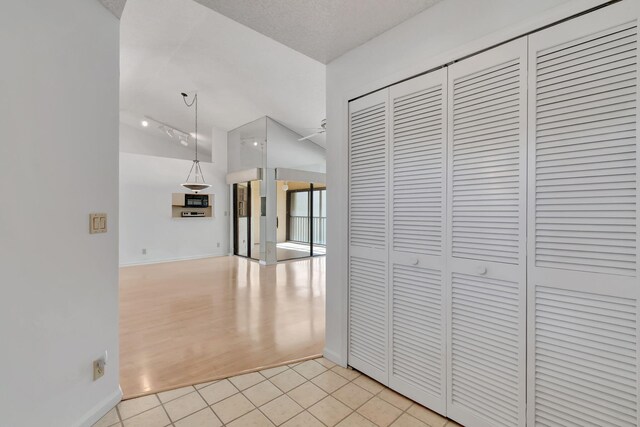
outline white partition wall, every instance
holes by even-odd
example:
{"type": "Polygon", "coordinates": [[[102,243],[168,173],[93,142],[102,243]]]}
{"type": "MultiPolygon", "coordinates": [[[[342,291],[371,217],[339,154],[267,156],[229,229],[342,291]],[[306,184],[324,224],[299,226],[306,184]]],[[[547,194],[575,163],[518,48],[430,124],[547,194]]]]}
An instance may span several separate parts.
{"type": "Polygon", "coordinates": [[[629,0],[530,36],[529,68],[529,248],[528,252],[529,406],[529,425],[582,425],[637,426],[640,422],[638,411],[638,304],[639,292],[638,263],[638,29],[639,3],[629,0]]]}
{"type": "Polygon", "coordinates": [[[444,272],[446,149],[446,68],[437,71],[394,86],[389,90],[391,115],[390,132],[390,242],[390,293],[388,302],[390,325],[390,348],[389,384],[413,399],[444,413],[446,405],[446,328],[444,272]]]}
{"type": "Polygon", "coordinates": [[[639,217],[638,96],[639,68],[638,57],[640,1],[623,1],[504,44],[350,102],[349,108],[349,321],[348,364],[406,396],[469,427],[554,426],[639,426],[640,340],[639,217]]]}
{"type": "Polygon", "coordinates": [[[388,326],[387,253],[388,159],[388,90],[383,90],[350,103],[350,139],[349,152],[350,162],[349,185],[349,321],[349,364],[385,384],[388,380],[388,326]]]}

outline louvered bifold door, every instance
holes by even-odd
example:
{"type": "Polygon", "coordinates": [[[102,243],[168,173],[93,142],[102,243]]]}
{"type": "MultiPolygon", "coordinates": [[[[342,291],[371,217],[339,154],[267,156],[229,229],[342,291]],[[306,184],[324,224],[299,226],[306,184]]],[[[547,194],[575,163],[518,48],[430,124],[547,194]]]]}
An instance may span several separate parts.
{"type": "Polygon", "coordinates": [[[448,105],[448,207],[448,275],[447,286],[449,306],[448,416],[467,426],[515,427],[525,425],[526,332],[526,39],[519,39],[452,65],[449,70],[448,105]]]}
{"type": "Polygon", "coordinates": [[[382,90],[349,103],[350,132],[349,143],[349,323],[348,364],[375,379],[386,384],[388,380],[388,240],[387,204],[388,200],[388,90],[382,90]]]}
{"type": "Polygon", "coordinates": [[[390,132],[390,220],[391,226],[390,259],[390,344],[389,379],[391,387],[418,402],[444,414],[446,410],[446,347],[444,281],[445,196],[446,136],[446,69],[442,69],[391,87],[390,92],[391,127],[390,132]]]}
{"type": "Polygon", "coordinates": [[[640,282],[638,276],[638,69],[638,2],[625,1],[530,36],[529,65],[529,167],[528,338],[528,419],[530,425],[555,426],[636,426],[640,424],[638,409],[638,302],[640,282]]]}

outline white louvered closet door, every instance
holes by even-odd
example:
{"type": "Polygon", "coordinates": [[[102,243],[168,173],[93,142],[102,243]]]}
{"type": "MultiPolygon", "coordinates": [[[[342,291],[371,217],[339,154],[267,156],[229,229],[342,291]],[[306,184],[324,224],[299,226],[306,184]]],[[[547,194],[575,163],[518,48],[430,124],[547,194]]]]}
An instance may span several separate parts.
{"type": "Polygon", "coordinates": [[[525,425],[526,377],[526,79],[527,39],[519,39],[452,65],[449,70],[448,91],[448,178],[448,287],[449,315],[448,416],[468,426],[512,427],[525,425]]]}
{"type": "Polygon", "coordinates": [[[350,133],[349,142],[349,331],[348,354],[349,365],[386,384],[388,380],[388,233],[387,209],[388,201],[388,90],[383,90],[351,102],[349,106],[350,133]]]}
{"type": "Polygon", "coordinates": [[[446,413],[446,314],[444,292],[445,187],[446,145],[446,68],[390,87],[390,223],[391,227],[390,262],[390,297],[389,301],[390,339],[389,381],[392,388],[438,412],[446,413]]]}
{"type": "Polygon", "coordinates": [[[528,329],[528,420],[530,425],[555,426],[636,426],[640,424],[638,401],[638,358],[639,352],[638,303],[640,282],[638,276],[638,204],[639,196],[638,173],[638,2],[625,1],[530,36],[529,77],[529,174],[528,329]]]}

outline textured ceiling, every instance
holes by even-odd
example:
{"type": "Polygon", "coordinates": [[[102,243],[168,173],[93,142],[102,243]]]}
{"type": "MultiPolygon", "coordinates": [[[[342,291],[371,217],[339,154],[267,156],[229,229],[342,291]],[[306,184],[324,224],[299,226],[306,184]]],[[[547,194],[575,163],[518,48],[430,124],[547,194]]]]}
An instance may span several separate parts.
{"type": "MultiPolygon", "coordinates": [[[[325,64],[428,8],[441,0],[194,0],[295,50],[325,64]]],[[[120,18],[123,12],[127,0],[98,0],[115,15],[120,18]]]]}
{"type": "Polygon", "coordinates": [[[325,64],[435,4],[440,0],[194,0],[283,44],[325,64]]]}
{"type": "MultiPolygon", "coordinates": [[[[204,137],[208,135],[212,127],[227,131],[263,116],[267,115],[301,134],[310,134],[325,116],[326,69],[325,65],[245,26],[191,0],[128,0],[121,21],[121,117],[136,123],[146,116],[186,131],[193,130],[193,111],[184,105],[180,92],[199,91],[200,130],[204,137]]],[[[313,140],[321,145],[325,142],[323,136],[313,140]]]]}

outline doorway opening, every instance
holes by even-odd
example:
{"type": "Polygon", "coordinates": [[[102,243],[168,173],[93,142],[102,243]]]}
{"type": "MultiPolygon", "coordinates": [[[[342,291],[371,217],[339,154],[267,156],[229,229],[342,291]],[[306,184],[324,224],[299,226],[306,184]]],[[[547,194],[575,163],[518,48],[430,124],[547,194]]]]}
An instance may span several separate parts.
{"type": "Polygon", "coordinates": [[[279,261],[316,256],[326,255],[326,187],[322,184],[317,184],[302,182],[295,182],[277,181],[278,191],[278,232],[277,257],[279,261]]]}
{"type": "Polygon", "coordinates": [[[234,184],[233,187],[233,213],[234,217],[233,221],[234,233],[234,255],[259,260],[260,258],[260,227],[261,207],[260,194],[260,181],[250,181],[234,184]]]}

